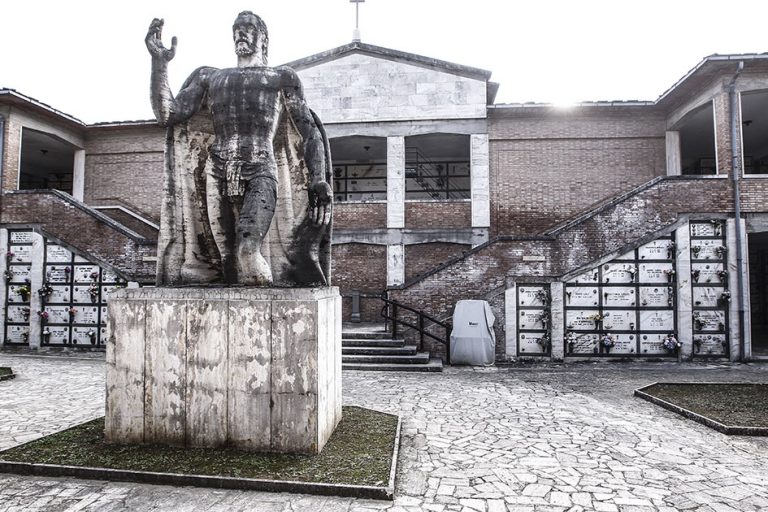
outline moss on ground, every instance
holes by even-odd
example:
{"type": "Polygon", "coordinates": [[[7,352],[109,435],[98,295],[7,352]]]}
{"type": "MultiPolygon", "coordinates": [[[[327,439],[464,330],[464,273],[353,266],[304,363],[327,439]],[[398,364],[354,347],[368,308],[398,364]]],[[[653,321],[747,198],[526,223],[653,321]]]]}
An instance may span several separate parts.
{"type": "Polygon", "coordinates": [[[768,427],[768,384],[665,384],[661,383],[643,390],[645,393],[706,417],[728,426],[768,427]]]}
{"type": "Polygon", "coordinates": [[[0,367],[0,379],[13,375],[13,370],[9,367],[0,367]]]}
{"type": "Polygon", "coordinates": [[[100,418],[58,433],[0,453],[0,460],[159,472],[264,479],[335,483],[358,485],[387,485],[398,417],[357,407],[343,407],[343,418],[320,455],[257,454],[231,449],[190,449],[153,445],[117,445],[105,443],[103,439],[104,419],[100,418]]]}

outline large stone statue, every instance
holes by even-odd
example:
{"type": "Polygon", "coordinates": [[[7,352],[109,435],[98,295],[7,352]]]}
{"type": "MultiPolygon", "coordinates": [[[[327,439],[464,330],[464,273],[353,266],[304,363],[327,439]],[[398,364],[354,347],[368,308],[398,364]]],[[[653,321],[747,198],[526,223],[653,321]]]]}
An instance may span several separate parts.
{"type": "Polygon", "coordinates": [[[285,287],[330,286],[330,246],[332,198],[329,146],[320,121],[307,106],[298,75],[289,67],[267,68],[268,33],[263,20],[248,10],[237,15],[232,32],[239,66],[225,69],[202,67],[193,72],[174,99],[168,84],[167,68],[176,51],[176,37],[168,50],[161,41],[163,19],[152,20],[145,42],[152,57],[151,98],[157,122],[168,127],[165,186],[158,254],[158,285],[177,285],[222,283],[285,287]]]}

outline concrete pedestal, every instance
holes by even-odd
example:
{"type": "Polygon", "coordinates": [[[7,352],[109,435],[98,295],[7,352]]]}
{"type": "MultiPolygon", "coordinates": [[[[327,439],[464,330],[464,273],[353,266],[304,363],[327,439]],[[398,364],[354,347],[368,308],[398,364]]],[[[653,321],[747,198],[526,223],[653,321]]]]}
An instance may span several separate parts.
{"type": "Polygon", "coordinates": [[[341,300],[337,287],[327,288],[279,289],[249,288],[150,288],[121,290],[110,296],[107,350],[106,440],[112,443],[156,443],[195,447],[231,446],[246,450],[291,453],[319,453],[341,418],[341,300]]]}

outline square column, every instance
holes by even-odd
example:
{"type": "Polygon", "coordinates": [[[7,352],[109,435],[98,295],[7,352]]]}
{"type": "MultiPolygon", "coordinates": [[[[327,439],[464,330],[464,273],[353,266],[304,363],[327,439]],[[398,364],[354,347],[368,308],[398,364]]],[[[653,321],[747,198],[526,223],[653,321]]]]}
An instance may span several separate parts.
{"type": "Polygon", "coordinates": [[[401,136],[387,137],[387,228],[405,228],[405,209],[404,205],[405,197],[405,138],[401,136]]]}
{"type": "Polygon", "coordinates": [[[397,286],[403,284],[405,280],[404,244],[389,244],[387,247],[387,286],[397,286]]]}
{"type": "Polygon", "coordinates": [[[471,216],[472,228],[486,228],[490,227],[490,204],[489,165],[489,140],[487,134],[474,134],[470,136],[470,165],[471,187],[471,216]]]}
{"type": "Polygon", "coordinates": [[[679,175],[681,174],[681,148],[680,135],[679,131],[666,131],[666,156],[667,174],[668,176],[679,175]]]}

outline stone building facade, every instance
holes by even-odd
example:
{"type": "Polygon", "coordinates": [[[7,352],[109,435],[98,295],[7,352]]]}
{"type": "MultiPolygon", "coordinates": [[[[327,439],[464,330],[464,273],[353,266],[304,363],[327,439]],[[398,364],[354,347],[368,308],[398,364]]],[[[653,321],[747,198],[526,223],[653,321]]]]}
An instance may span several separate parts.
{"type": "MultiPolygon", "coordinates": [[[[356,42],[290,63],[301,76],[308,102],[325,123],[334,156],[335,229],[333,244],[333,281],[341,287],[346,320],[378,321],[382,294],[441,319],[448,319],[458,299],[488,299],[496,314],[497,360],[608,357],[725,357],[735,360],[768,356],[768,299],[766,271],[768,261],[768,54],[708,56],[654,102],[587,102],[567,108],[535,104],[494,104],[496,88],[486,71],[356,42]],[[663,346],[670,333],[682,344],[678,351],[663,346]]],[[[29,254],[29,262],[6,258],[2,271],[14,270],[2,288],[5,344],[25,344],[18,334],[26,329],[29,346],[55,345],[33,315],[26,324],[20,308],[46,309],[45,298],[34,293],[54,275],[68,279],[47,256],[48,245],[54,259],[68,250],[72,276],[88,265],[98,267],[99,305],[112,285],[152,284],[162,179],[164,131],[151,122],[123,122],[89,125],[15,91],[0,89],[0,127],[2,131],[2,250],[29,254]],[[28,307],[16,298],[27,275],[33,292],[28,307]],[[56,154],[57,164],[46,162],[44,150],[56,154]]],[[[88,324],[64,317],[55,327],[69,329],[68,346],[88,324]]],[[[59,309],[76,304],[73,281],[52,284],[71,288],[68,301],[49,303],[59,309]]],[[[430,348],[440,355],[445,347],[434,343],[430,348]]]]}

